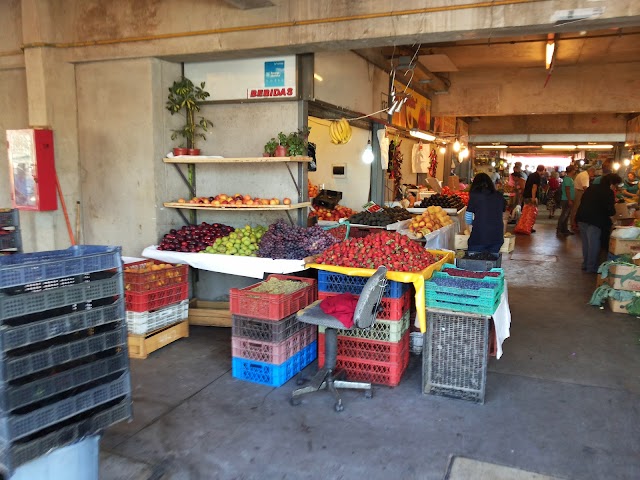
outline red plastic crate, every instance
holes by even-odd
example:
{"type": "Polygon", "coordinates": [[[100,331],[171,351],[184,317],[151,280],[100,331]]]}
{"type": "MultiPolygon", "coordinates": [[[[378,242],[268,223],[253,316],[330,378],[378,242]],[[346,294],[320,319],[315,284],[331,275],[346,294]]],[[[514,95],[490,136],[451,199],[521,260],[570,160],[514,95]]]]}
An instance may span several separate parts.
{"type": "MultiPolygon", "coordinates": [[[[359,381],[390,386],[397,386],[400,382],[401,378],[409,363],[409,345],[403,351],[399,362],[378,362],[337,356],[336,368],[345,371],[347,380],[355,381],[359,381]]],[[[324,366],[324,351],[319,348],[318,355],[318,363],[320,369],[324,366]]]]}
{"type": "Polygon", "coordinates": [[[153,310],[174,304],[184,300],[188,299],[188,281],[181,284],[177,284],[169,287],[143,293],[125,292],[125,300],[126,310],[137,312],[141,312],[153,310]]]}
{"type": "MultiPolygon", "coordinates": [[[[410,339],[410,333],[408,330],[403,336],[399,342],[384,342],[354,337],[338,335],[337,356],[341,358],[347,358],[357,360],[362,360],[393,363],[401,363],[404,350],[409,347],[410,339]]],[[[318,336],[318,347],[322,361],[324,361],[325,341],[325,334],[321,333],[318,336]]]]}
{"type": "Polygon", "coordinates": [[[232,356],[273,364],[282,364],[301,350],[315,341],[317,334],[317,327],[314,325],[310,325],[292,335],[292,336],[281,342],[266,342],[243,337],[232,337],[232,356]]]}
{"type": "Polygon", "coordinates": [[[125,265],[124,270],[124,277],[125,291],[138,292],[146,292],[165,288],[171,285],[179,284],[188,281],[188,265],[174,265],[168,268],[164,268],[156,270],[148,270],[160,264],[168,265],[164,262],[154,261],[145,261],[125,265]]]}
{"type": "MultiPolygon", "coordinates": [[[[398,321],[402,320],[404,314],[411,308],[413,295],[411,289],[409,289],[399,298],[394,298],[382,297],[380,305],[381,310],[380,310],[376,318],[384,320],[398,321]]],[[[318,292],[318,299],[322,300],[332,296],[338,295],[338,293],[318,292]]]]}
{"type": "Polygon", "coordinates": [[[299,290],[289,294],[274,294],[255,292],[250,291],[262,282],[240,289],[234,288],[230,289],[230,313],[265,320],[278,321],[292,314],[314,302],[317,298],[316,279],[276,274],[268,275],[267,280],[274,278],[281,280],[290,280],[302,282],[308,284],[299,290]]]}

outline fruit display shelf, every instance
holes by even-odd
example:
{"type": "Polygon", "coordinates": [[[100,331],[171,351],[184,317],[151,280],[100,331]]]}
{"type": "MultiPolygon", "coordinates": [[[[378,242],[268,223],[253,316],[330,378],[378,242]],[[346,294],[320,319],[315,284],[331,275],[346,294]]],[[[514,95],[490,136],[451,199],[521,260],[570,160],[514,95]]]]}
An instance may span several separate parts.
{"type": "Polygon", "coordinates": [[[303,202],[295,204],[283,205],[285,204],[259,206],[253,205],[230,205],[212,206],[201,204],[196,204],[173,202],[165,202],[163,205],[168,208],[188,209],[197,210],[224,211],[240,210],[245,211],[279,211],[294,210],[309,207],[311,206],[311,202],[303,202]]]}
{"type": "Polygon", "coordinates": [[[178,263],[187,264],[195,268],[209,271],[262,279],[266,273],[288,274],[306,269],[305,259],[292,260],[217,254],[189,253],[157,250],[157,246],[151,246],[144,249],[142,253],[143,257],[154,259],[169,263],[178,263]]]}

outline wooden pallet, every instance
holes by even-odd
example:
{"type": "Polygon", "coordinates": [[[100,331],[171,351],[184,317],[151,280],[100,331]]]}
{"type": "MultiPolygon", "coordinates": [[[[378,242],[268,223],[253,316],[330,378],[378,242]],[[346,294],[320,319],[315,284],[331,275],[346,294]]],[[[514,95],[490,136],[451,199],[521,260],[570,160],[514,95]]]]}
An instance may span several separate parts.
{"type": "Polygon", "coordinates": [[[228,327],[232,327],[231,315],[229,309],[229,302],[218,302],[193,299],[189,305],[189,325],[228,327]]]}
{"type": "Polygon", "coordinates": [[[128,341],[129,357],[137,359],[146,359],[149,354],[181,338],[185,338],[189,336],[189,320],[185,320],[167,327],[162,328],[144,335],[128,335],[128,341]]]}

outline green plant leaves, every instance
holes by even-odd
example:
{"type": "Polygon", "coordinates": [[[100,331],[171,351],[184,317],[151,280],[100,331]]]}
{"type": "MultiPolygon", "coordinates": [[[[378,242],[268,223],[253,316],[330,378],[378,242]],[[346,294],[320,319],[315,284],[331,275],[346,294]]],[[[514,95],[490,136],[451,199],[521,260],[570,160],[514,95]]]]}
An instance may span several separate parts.
{"type": "Polygon", "coordinates": [[[195,86],[192,81],[185,77],[181,77],[181,79],[174,81],[173,85],[169,88],[169,93],[165,108],[173,115],[177,113],[184,114],[187,123],[181,128],[172,130],[171,140],[175,140],[179,136],[184,137],[187,141],[187,148],[195,148],[195,138],[207,139],[203,132],[208,132],[208,127],[214,125],[211,121],[202,117],[196,122],[194,113],[200,111],[201,103],[210,96],[209,92],[204,90],[205,82],[201,82],[199,86],[195,86]]]}

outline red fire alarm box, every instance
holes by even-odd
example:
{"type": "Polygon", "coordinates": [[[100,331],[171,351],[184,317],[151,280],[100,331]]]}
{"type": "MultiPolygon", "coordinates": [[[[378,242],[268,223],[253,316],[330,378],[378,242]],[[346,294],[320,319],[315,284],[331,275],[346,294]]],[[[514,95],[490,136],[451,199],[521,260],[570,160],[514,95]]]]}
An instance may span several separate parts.
{"type": "Polygon", "coordinates": [[[7,130],[6,135],[8,147],[8,155],[12,190],[11,194],[14,208],[25,210],[48,211],[57,209],[56,183],[54,157],[53,134],[52,130],[42,129],[25,129],[21,130],[7,130]]]}

